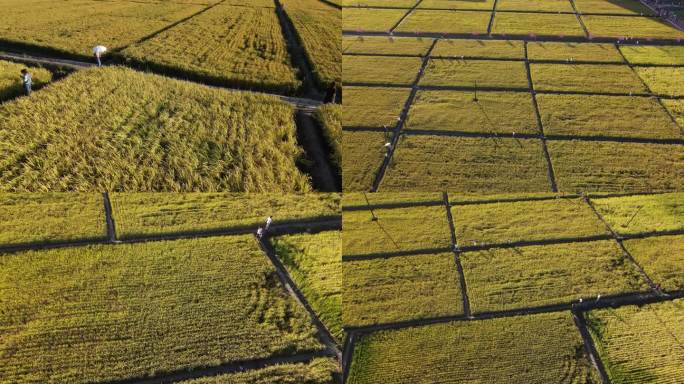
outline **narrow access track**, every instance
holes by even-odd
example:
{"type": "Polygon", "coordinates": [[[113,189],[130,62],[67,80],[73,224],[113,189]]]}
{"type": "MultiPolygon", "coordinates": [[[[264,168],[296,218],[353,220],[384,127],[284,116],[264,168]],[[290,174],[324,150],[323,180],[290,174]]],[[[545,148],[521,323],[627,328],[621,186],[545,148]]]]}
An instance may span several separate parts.
{"type": "MultiPolygon", "coordinates": [[[[96,65],[90,62],[80,60],[68,59],[50,56],[40,55],[31,55],[14,52],[0,51],[0,59],[28,64],[37,65],[53,68],[63,68],[71,70],[80,70],[89,68],[96,65]]],[[[317,109],[322,103],[320,100],[301,97],[286,96],[278,94],[248,90],[223,86],[219,86],[197,81],[190,81],[194,83],[214,88],[223,89],[231,91],[267,95],[277,97],[282,101],[291,105],[298,111],[310,113],[317,109]]],[[[164,76],[179,79],[185,81],[189,80],[162,73],[157,73],[164,76]]],[[[130,69],[137,70],[137,69],[129,67],[130,69]]]]}
{"type": "MultiPolygon", "coordinates": [[[[118,239],[112,244],[108,237],[89,239],[81,239],[70,241],[47,243],[27,243],[7,245],[0,245],[0,255],[31,250],[42,250],[83,246],[109,244],[115,246],[121,244],[130,244],[161,241],[238,235],[253,234],[260,225],[256,224],[253,225],[238,226],[227,228],[218,228],[214,230],[209,230],[193,232],[191,231],[118,239]]],[[[341,230],[341,216],[322,216],[318,217],[296,220],[285,220],[275,223],[269,231],[274,235],[279,235],[303,233],[315,233],[334,230],[341,230]]]]}
{"type": "Polygon", "coordinates": [[[331,150],[324,138],[322,133],[322,129],[310,113],[305,113],[299,110],[295,116],[297,128],[297,133],[298,141],[304,150],[308,161],[304,166],[305,172],[311,175],[313,185],[316,190],[322,192],[334,192],[341,191],[341,171],[331,164],[330,158],[331,150]]]}

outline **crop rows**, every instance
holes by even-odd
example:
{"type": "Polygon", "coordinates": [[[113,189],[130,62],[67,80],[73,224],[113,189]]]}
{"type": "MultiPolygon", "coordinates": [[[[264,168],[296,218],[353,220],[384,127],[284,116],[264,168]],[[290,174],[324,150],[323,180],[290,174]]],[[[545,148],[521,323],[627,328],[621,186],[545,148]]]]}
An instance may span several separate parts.
{"type": "Polygon", "coordinates": [[[180,384],[264,384],[278,383],[287,384],[329,384],[331,379],[331,373],[339,370],[338,364],[332,360],[326,359],[315,359],[311,363],[305,364],[287,364],[277,365],[257,370],[250,371],[183,381],[180,384]]]}
{"type": "Polygon", "coordinates": [[[680,183],[671,179],[672,172],[682,176],[684,104],[681,99],[682,46],[642,47],[611,44],[466,40],[438,40],[432,52],[404,121],[399,120],[412,83],[430,38],[345,37],[345,111],[343,116],[345,161],[344,186],[345,191],[374,190],[380,188],[384,191],[457,189],[461,192],[538,192],[555,186],[562,191],[665,191],[678,189],[680,183]],[[379,163],[386,163],[384,145],[392,140],[390,134],[401,125],[400,137],[385,170],[379,163]],[[381,185],[372,183],[379,178],[381,185]]]}
{"type": "Polygon", "coordinates": [[[179,73],[191,73],[220,84],[263,88],[281,92],[294,92],[299,86],[297,74],[291,65],[291,61],[277,16],[273,8],[236,6],[220,4],[193,18],[140,43],[128,47],[121,52],[125,57],[144,64],[166,68],[179,73]]]}
{"type": "Polygon", "coordinates": [[[638,2],[629,0],[619,2],[604,0],[548,1],[490,0],[477,2],[463,1],[426,0],[401,2],[373,1],[356,1],[345,4],[343,12],[343,30],[347,32],[368,33],[368,32],[410,34],[436,34],[521,36],[526,37],[547,36],[591,39],[595,37],[608,38],[656,38],[668,39],[683,38],[684,34],[665,21],[655,17],[649,9],[638,2]]]}
{"type": "Polygon", "coordinates": [[[283,261],[291,277],[328,329],[336,339],[338,344],[341,344],[344,337],[342,327],[342,270],[341,259],[342,249],[340,232],[323,232],[318,234],[300,234],[277,237],[270,239],[278,255],[283,261]]]}
{"type": "MultiPolygon", "coordinates": [[[[592,299],[596,297],[648,291],[652,280],[663,290],[676,291],[684,288],[680,251],[684,229],[681,210],[684,206],[681,193],[634,196],[590,198],[601,217],[582,198],[518,195],[518,202],[504,195],[502,202],[469,202],[468,197],[452,196],[451,207],[458,255],[472,313],[478,314],[534,308],[592,299]],[[634,238],[623,241],[624,251],[611,230],[619,236],[630,233],[634,238]],[[623,227],[612,224],[609,231],[605,223],[623,223],[623,227]]],[[[384,201],[397,206],[359,209],[345,208],[343,216],[343,241],[345,278],[344,315],[345,325],[355,327],[463,314],[457,264],[449,251],[451,247],[450,232],[444,203],[438,204],[437,195],[418,196],[410,206],[408,194],[390,195],[384,201]],[[420,304],[427,299],[431,305],[420,304]]],[[[348,199],[363,208],[365,201],[351,195],[348,199]]],[[[373,204],[384,204],[382,200],[375,199],[373,204]]]]}
{"type": "Polygon", "coordinates": [[[684,302],[680,299],[674,301],[652,304],[640,307],[632,306],[596,310],[588,312],[586,316],[592,337],[611,383],[619,384],[626,383],[643,383],[654,382],[672,384],[679,383],[684,375],[682,355],[684,330],[681,325],[684,321],[684,302]]]}
{"type": "Polygon", "coordinates": [[[3,11],[0,17],[0,40],[22,46],[28,45],[81,58],[91,58],[91,48],[99,43],[113,50],[120,49],[136,42],[174,23],[191,16],[205,8],[205,5],[173,2],[148,2],[144,3],[123,1],[102,1],[86,0],[74,2],[62,2],[14,0],[5,0],[3,4],[3,11]],[[26,7],[31,8],[31,17],[26,17],[26,7]]]}
{"type": "Polygon", "coordinates": [[[327,104],[318,108],[315,114],[315,118],[322,128],[324,136],[331,150],[331,154],[330,155],[332,163],[339,168],[342,164],[342,119],[343,109],[341,105],[335,104],[327,104]]]}
{"type": "MultiPolygon", "coordinates": [[[[644,324],[642,328],[624,317],[633,312],[647,312],[626,307],[586,312],[599,354],[595,356],[581,333],[584,326],[575,311],[621,297],[649,293],[651,286],[639,269],[643,268],[660,290],[680,295],[684,288],[682,254],[684,224],[681,210],[683,206],[682,193],[591,197],[586,201],[578,197],[547,194],[477,196],[453,195],[449,198],[457,247],[455,253],[445,253],[440,242],[433,250],[415,249],[435,243],[425,242],[425,233],[448,235],[449,227],[443,221],[447,207],[438,194],[385,193],[377,195],[345,194],[343,241],[361,245],[372,241],[385,246],[384,253],[376,246],[357,247],[343,257],[345,273],[343,304],[344,324],[352,335],[350,357],[345,361],[348,383],[374,383],[457,382],[466,381],[551,383],[599,383],[601,374],[592,361],[602,359],[613,383],[644,382],[657,377],[659,382],[676,383],[680,373],[676,339],[666,333],[675,330],[682,313],[676,302],[650,305],[670,310],[658,312],[661,323],[644,324]],[[402,239],[400,251],[390,245],[390,238],[402,239]],[[370,226],[389,228],[382,236],[370,226]],[[462,301],[460,286],[466,288],[466,301],[462,301]],[[459,269],[463,270],[464,285],[460,285],[459,269]],[[472,318],[464,310],[464,303],[468,303],[472,318]],[[654,347],[638,349],[643,342],[654,347]],[[359,232],[367,227],[366,240],[359,232]],[[597,208],[598,216],[587,202],[597,208]],[[525,240],[527,245],[514,245],[525,240]]],[[[670,300],[668,294],[659,293],[659,300],[670,300]]]]}
{"type": "Polygon", "coordinates": [[[2,285],[9,294],[3,296],[4,332],[12,337],[2,345],[3,364],[0,376],[16,383],[84,380],[90,382],[142,377],[158,373],[321,349],[308,316],[280,287],[273,267],[263,255],[250,235],[224,238],[198,239],[112,246],[106,245],[44,251],[31,251],[2,256],[0,260],[2,285]]]}
{"type": "Polygon", "coordinates": [[[218,90],[199,85],[141,73],[118,67],[78,71],[64,80],[49,86],[29,99],[23,98],[0,105],[0,164],[2,189],[16,191],[132,190],[139,191],[185,191],[189,190],[218,191],[308,191],[312,188],[308,178],[295,165],[303,150],[298,146],[292,108],[274,97],[218,90]]]}

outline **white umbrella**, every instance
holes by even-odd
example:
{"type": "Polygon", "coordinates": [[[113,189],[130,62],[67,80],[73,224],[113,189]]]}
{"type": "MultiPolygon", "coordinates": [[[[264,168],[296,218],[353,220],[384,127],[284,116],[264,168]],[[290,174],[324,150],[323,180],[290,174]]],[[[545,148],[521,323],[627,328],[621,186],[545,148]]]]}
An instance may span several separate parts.
{"type": "Polygon", "coordinates": [[[101,45],[98,45],[93,48],[93,53],[95,54],[99,54],[101,55],[107,52],[107,48],[106,47],[101,45]]]}

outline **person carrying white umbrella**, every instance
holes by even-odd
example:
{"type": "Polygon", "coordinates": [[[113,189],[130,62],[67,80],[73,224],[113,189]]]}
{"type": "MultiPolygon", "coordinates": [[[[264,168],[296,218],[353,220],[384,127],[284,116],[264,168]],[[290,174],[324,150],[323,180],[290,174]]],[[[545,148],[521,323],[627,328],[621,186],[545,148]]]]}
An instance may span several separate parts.
{"type": "Polygon", "coordinates": [[[98,45],[93,48],[93,53],[95,58],[97,62],[98,67],[102,67],[101,56],[107,52],[107,48],[106,47],[101,45],[98,45]]]}

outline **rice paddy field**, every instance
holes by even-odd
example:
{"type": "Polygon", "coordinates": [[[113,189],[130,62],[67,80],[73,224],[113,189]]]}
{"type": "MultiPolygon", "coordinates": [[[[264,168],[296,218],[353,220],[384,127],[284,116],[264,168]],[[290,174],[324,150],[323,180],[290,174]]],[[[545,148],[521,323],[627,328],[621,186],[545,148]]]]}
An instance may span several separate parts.
{"type": "Polygon", "coordinates": [[[341,139],[334,105],[320,111],[325,92],[341,83],[341,11],[338,4],[316,0],[185,0],[170,2],[113,0],[5,1],[0,21],[0,57],[9,61],[0,61],[0,189],[6,191],[77,191],[306,192],[314,190],[337,191],[320,172],[331,173],[330,179],[339,177],[341,139]],[[30,63],[35,93],[29,98],[21,97],[20,63],[30,63]],[[92,53],[95,46],[106,46],[102,58],[103,68],[88,68],[96,64],[92,53]],[[325,116],[324,124],[313,126],[316,131],[308,136],[301,133],[316,116],[325,116]],[[327,137],[329,141],[310,139],[311,135],[327,137]]]}
{"type": "Polygon", "coordinates": [[[683,189],[684,123],[681,102],[684,33],[639,2],[631,0],[450,1],[426,0],[412,2],[362,1],[343,4],[343,84],[345,89],[343,135],[348,137],[342,190],[382,192],[453,190],[462,193],[553,192],[669,192],[683,189]],[[364,140],[356,145],[359,137],[385,133],[386,140],[364,140]],[[388,156],[373,156],[377,151],[388,156]]]}
{"type": "MultiPolygon", "coordinates": [[[[286,290],[279,274],[284,272],[273,262],[263,244],[272,240],[278,245],[276,253],[287,261],[287,270],[321,319],[342,339],[340,324],[341,246],[339,231],[315,230],[317,214],[311,211],[299,220],[311,222],[309,230],[292,228],[286,218],[274,215],[274,226],[263,240],[253,234],[258,223],[243,232],[169,237],[165,240],[133,239],[108,239],[106,226],[115,225],[128,211],[112,210],[112,220],[107,220],[108,196],[99,194],[0,194],[3,234],[0,240],[0,325],[0,381],[17,383],[62,382],[168,381],[180,374],[192,383],[272,383],[279,382],[328,384],[336,382],[341,367],[333,350],[319,338],[320,330],[298,297],[286,290]]],[[[174,202],[207,213],[214,211],[220,199],[227,205],[241,206],[247,222],[251,222],[249,208],[235,194],[208,197],[144,194],[148,200],[154,196],[172,206],[174,202]]],[[[253,195],[251,200],[265,207],[271,205],[277,210],[273,195],[253,195]]],[[[142,196],[117,195],[117,201],[136,201],[142,206],[142,196]]],[[[284,204],[307,200],[306,196],[279,199],[284,204]]],[[[338,204],[334,201],[312,201],[312,206],[338,204]]]]}
{"type": "Polygon", "coordinates": [[[572,195],[552,193],[473,195],[450,193],[346,193],[343,199],[343,321],[352,350],[343,363],[347,383],[458,383],[467,382],[592,383],[644,383],[649,382],[678,383],[681,371],[678,357],[684,290],[684,262],[681,257],[684,244],[684,214],[681,210],[681,193],[572,195]]]}

